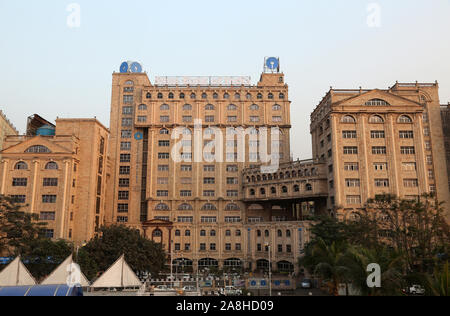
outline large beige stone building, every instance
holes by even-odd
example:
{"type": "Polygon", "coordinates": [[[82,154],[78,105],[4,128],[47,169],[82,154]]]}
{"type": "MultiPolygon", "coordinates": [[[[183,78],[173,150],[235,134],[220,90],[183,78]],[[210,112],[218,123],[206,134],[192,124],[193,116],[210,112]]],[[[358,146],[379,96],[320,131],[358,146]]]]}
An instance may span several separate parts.
{"type": "MultiPolygon", "coordinates": [[[[12,123],[8,120],[5,114],[0,109],[0,153],[3,148],[3,146],[4,138],[8,135],[18,135],[19,133],[12,123]]],[[[0,155],[0,160],[1,158],[1,153],[0,155]]]]}
{"type": "Polygon", "coordinates": [[[23,204],[23,210],[39,216],[39,220],[48,224],[45,234],[50,238],[72,240],[78,245],[91,239],[95,234],[98,228],[104,224],[107,174],[107,150],[109,131],[95,119],[56,119],[56,130],[39,135],[17,136],[6,136],[0,164],[0,195],[12,196],[18,203],[23,204]]]}
{"type": "MultiPolygon", "coordinates": [[[[279,140],[274,142],[279,148],[279,159],[282,164],[290,161],[290,105],[288,87],[284,81],[284,75],[278,71],[265,71],[255,86],[244,78],[161,78],[152,83],[146,73],[113,73],[110,158],[112,164],[110,191],[107,200],[113,203],[108,209],[112,211],[107,218],[107,223],[122,223],[141,229],[146,237],[164,244],[175,262],[202,269],[206,267],[254,269],[268,267],[269,247],[275,270],[293,271],[307,238],[304,232],[309,223],[272,217],[260,206],[247,203],[244,198],[242,174],[245,168],[261,166],[261,159],[257,149],[261,147],[261,139],[257,138],[264,128],[280,128],[279,140]],[[217,137],[216,130],[227,136],[227,128],[243,128],[246,132],[245,140],[241,144],[237,137],[231,139],[217,137]],[[181,161],[176,161],[172,150],[179,140],[180,135],[185,136],[182,144],[181,161]],[[215,141],[217,145],[203,154],[203,150],[215,141]],[[241,157],[238,148],[244,149],[241,157]],[[198,135],[202,139],[196,143],[198,135]]],[[[269,132],[269,145],[273,135],[269,132]]]]}
{"type": "Polygon", "coordinates": [[[442,125],[443,129],[445,146],[446,156],[447,167],[447,171],[449,182],[449,189],[450,187],[450,103],[446,104],[448,105],[442,105],[441,108],[442,125]]]}
{"type": "Polygon", "coordinates": [[[425,193],[436,193],[438,199],[447,203],[445,207],[449,210],[450,197],[445,152],[444,137],[441,119],[438,84],[415,83],[411,84],[398,83],[386,90],[343,90],[331,89],[316,108],[311,117],[311,130],[313,142],[313,156],[325,160],[328,168],[328,179],[329,197],[327,202],[330,213],[341,219],[347,219],[357,210],[362,208],[367,200],[378,194],[389,193],[400,197],[414,199],[425,193]]]}

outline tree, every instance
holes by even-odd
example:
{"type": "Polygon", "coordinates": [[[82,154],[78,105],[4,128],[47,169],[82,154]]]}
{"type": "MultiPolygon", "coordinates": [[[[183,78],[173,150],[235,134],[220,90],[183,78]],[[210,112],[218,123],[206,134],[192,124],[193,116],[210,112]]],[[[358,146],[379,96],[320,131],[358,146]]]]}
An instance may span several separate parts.
{"type": "Polygon", "coordinates": [[[38,238],[41,231],[47,224],[38,222],[37,214],[26,213],[20,210],[21,208],[12,198],[4,196],[0,196],[0,253],[5,253],[9,255],[17,256],[17,255],[30,252],[32,250],[31,243],[38,238]]]}
{"type": "Polygon", "coordinates": [[[167,261],[167,257],[161,245],[142,237],[139,231],[123,226],[117,226],[102,227],[99,236],[95,237],[84,247],[79,250],[78,262],[87,277],[91,280],[100,273],[105,271],[123,254],[125,254],[125,259],[135,272],[149,272],[153,275],[158,275],[164,268],[167,261]]]}

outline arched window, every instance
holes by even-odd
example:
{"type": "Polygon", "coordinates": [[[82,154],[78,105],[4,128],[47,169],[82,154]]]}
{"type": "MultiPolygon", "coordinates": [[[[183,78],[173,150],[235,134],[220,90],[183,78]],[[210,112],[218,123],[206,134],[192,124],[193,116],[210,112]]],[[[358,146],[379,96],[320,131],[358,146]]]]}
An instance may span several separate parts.
{"type": "Polygon", "coordinates": [[[274,187],[272,187],[271,190],[271,194],[276,194],[277,192],[276,188],[274,187]]]}
{"type": "Polygon", "coordinates": [[[390,105],[387,101],[380,99],[374,99],[367,101],[365,104],[365,106],[390,106],[390,105]]]}
{"type": "Polygon", "coordinates": [[[190,204],[184,203],[185,204],[181,204],[178,208],[178,210],[183,211],[192,211],[193,209],[193,208],[190,204]]]}
{"type": "Polygon", "coordinates": [[[192,99],[196,99],[196,94],[195,93],[191,93],[190,98],[192,99]]]}
{"type": "Polygon", "coordinates": [[[257,94],[257,99],[263,99],[263,95],[260,93],[257,94]]]}
{"type": "Polygon", "coordinates": [[[203,212],[204,211],[216,211],[217,209],[218,208],[214,205],[210,203],[208,203],[206,204],[202,207],[203,212]]]}
{"type": "Polygon", "coordinates": [[[181,231],[180,230],[176,230],[175,232],[175,236],[178,237],[182,236],[181,235],[181,231]]]}
{"type": "Polygon", "coordinates": [[[50,162],[46,164],[45,169],[48,170],[58,170],[58,164],[55,162],[50,162]]]}
{"type": "Polygon", "coordinates": [[[138,106],[138,110],[145,111],[143,110],[147,110],[147,105],[143,104],[142,104],[138,106]]]}
{"type": "Polygon", "coordinates": [[[280,93],[279,95],[279,99],[284,99],[285,98],[285,94],[284,93],[280,93]]]}
{"type": "Polygon", "coordinates": [[[239,100],[241,97],[239,93],[236,93],[234,97],[236,100],[239,100]]]}
{"type": "Polygon", "coordinates": [[[291,232],[292,231],[288,230],[286,232],[286,237],[290,238],[291,236],[291,232]]]}
{"type": "Polygon", "coordinates": [[[171,91],[171,94],[170,92],[168,98],[170,99],[174,99],[174,95],[171,91]]]}
{"type": "Polygon", "coordinates": [[[384,123],[384,119],[380,116],[378,115],[374,115],[370,117],[369,122],[372,123],[376,124],[377,123],[384,123]]]}
{"type": "Polygon", "coordinates": [[[211,111],[215,110],[215,106],[211,104],[209,104],[205,106],[205,110],[210,111],[211,111]]]}
{"type": "Polygon", "coordinates": [[[257,230],[257,237],[261,237],[261,231],[259,230],[257,230]]]}
{"type": "Polygon", "coordinates": [[[283,186],[282,189],[282,193],[286,194],[287,192],[288,194],[288,188],[285,186],[283,186]]]}
{"type": "Polygon", "coordinates": [[[274,111],[280,111],[281,110],[281,106],[277,104],[275,104],[275,106],[274,104],[272,108],[273,110],[274,111]]]}
{"type": "Polygon", "coordinates": [[[236,235],[238,237],[240,237],[242,235],[241,230],[236,230],[235,236],[236,235]]]}
{"type": "Polygon", "coordinates": [[[265,237],[270,237],[270,233],[269,230],[265,230],[265,237]]]}
{"type": "Polygon", "coordinates": [[[48,153],[52,152],[46,147],[41,145],[36,145],[29,148],[24,152],[29,153],[48,153]]]}
{"type": "Polygon", "coordinates": [[[168,104],[164,104],[160,106],[160,110],[163,111],[165,111],[170,110],[170,106],[168,104]]]}
{"type": "Polygon", "coordinates": [[[200,232],[200,236],[203,237],[207,236],[206,235],[206,230],[201,230],[200,232]]]}
{"type": "Polygon", "coordinates": [[[185,128],[185,130],[184,128],[182,134],[185,135],[192,135],[192,133],[190,129],[189,128],[185,128]]]}
{"type": "Polygon", "coordinates": [[[283,237],[283,234],[281,230],[278,230],[277,233],[278,237],[283,237]]]}
{"type": "Polygon", "coordinates": [[[180,93],[179,99],[180,98],[181,99],[185,99],[185,94],[184,93],[180,93]]]}
{"type": "Polygon", "coordinates": [[[162,211],[169,211],[170,209],[168,205],[163,203],[158,204],[155,208],[155,210],[162,211]]]}
{"type": "Polygon", "coordinates": [[[162,93],[158,93],[157,98],[159,99],[163,99],[163,94],[162,93]]]}
{"type": "Polygon", "coordinates": [[[272,100],[273,98],[274,100],[274,96],[273,93],[269,93],[268,95],[268,99],[272,100]]]}
{"type": "Polygon", "coordinates": [[[299,185],[294,185],[294,192],[300,192],[300,188],[299,185]]]}
{"type": "Polygon", "coordinates": [[[227,211],[239,211],[240,209],[240,208],[237,204],[231,203],[227,205],[225,209],[227,211]]]}
{"type": "Polygon", "coordinates": [[[17,163],[16,164],[14,168],[16,170],[26,170],[28,169],[28,165],[25,162],[21,161],[17,163]]]}
{"type": "Polygon", "coordinates": [[[162,237],[162,231],[158,229],[155,229],[152,234],[153,237],[162,237]]]}
{"type": "Polygon", "coordinates": [[[134,82],[130,80],[128,81],[127,82],[126,80],[125,85],[134,85],[134,82]]]}
{"type": "Polygon", "coordinates": [[[251,100],[252,98],[252,96],[249,92],[246,96],[247,101],[248,100],[251,100]]]}
{"type": "Polygon", "coordinates": [[[224,94],[224,99],[229,99],[230,97],[231,96],[227,93],[224,94]]]}
{"type": "Polygon", "coordinates": [[[410,117],[406,115],[403,115],[399,117],[398,122],[401,123],[411,123],[413,122],[411,118],[410,117]]]}
{"type": "Polygon", "coordinates": [[[312,191],[313,189],[311,184],[306,184],[306,191],[312,191]]]}
{"type": "Polygon", "coordinates": [[[217,93],[214,93],[213,95],[213,99],[218,99],[218,97],[219,97],[217,93]]]}
{"type": "Polygon", "coordinates": [[[167,129],[161,129],[160,131],[160,135],[169,135],[169,130],[167,129]]]}
{"type": "Polygon", "coordinates": [[[152,95],[151,97],[151,93],[147,93],[146,96],[147,99],[151,99],[152,95]]]}
{"type": "Polygon", "coordinates": [[[215,237],[217,235],[215,230],[211,230],[210,232],[210,236],[213,237],[215,237]]]}
{"type": "Polygon", "coordinates": [[[192,110],[192,106],[190,104],[186,104],[183,106],[183,110],[186,111],[191,111],[192,110]]]}
{"type": "Polygon", "coordinates": [[[250,189],[250,196],[255,196],[256,193],[254,189],[250,189]]]}
{"type": "Polygon", "coordinates": [[[185,233],[185,237],[190,237],[191,235],[191,231],[190,230],[186,230],[185,233]]]}
{"type": "Polygon", "coordinates": [[[342,123],[356,123],[356,121],[354,117],[349,115],[347,115],[342,118],[342,123]]]}
{"type": "Polygon", "coordinates": [[[250,110],[256,111],[260,109],[259,105],[255,104],[254,104],[250,106],[250,110]]]}
{"type": "Polygon", "coordinates": [[[202,99],[207,99],[207,94],[206,93],[202,93],[202,99]]]}
{"type": "Polygon", "coordinates": [[[266,191],[265,188],[261,188],[260,190],[260,194],[262,195],[266,195],[266,191]]]}
{"type": "Polygon", "coordinates": [[[233,104],[230,104],[230,106],[229,104],[227,108],[230,112],[231,111],[237,110],[237,106],[233,104]]]}

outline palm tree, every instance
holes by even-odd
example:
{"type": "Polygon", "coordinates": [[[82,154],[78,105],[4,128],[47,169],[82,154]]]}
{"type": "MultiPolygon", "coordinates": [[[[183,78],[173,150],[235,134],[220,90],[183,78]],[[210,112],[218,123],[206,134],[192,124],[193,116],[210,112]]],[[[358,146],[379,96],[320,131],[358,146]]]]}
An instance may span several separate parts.
{"type": "Polygon", "coordinates": [[[322,278],[322,279],[329,280],[330,294],[338,297],[339,291],[339,285],[348,281],[347,277],[349,270],[345,263],[345,259],[347,244],[343,242],[338,243],[334,241],[331,245],[327,245],[323,239],[319,239],[313,247],[311,255],[317,263],[314,269],[314,273],[322,278]]]}
{"type": "Polygon", "coordinates": [[[433,276],[426,275],[426,288],[429,292],[430,295],[437,296],[450,296],[449,270],[449,265],[448,261],[440,267],[436,267],[433,276]]]}

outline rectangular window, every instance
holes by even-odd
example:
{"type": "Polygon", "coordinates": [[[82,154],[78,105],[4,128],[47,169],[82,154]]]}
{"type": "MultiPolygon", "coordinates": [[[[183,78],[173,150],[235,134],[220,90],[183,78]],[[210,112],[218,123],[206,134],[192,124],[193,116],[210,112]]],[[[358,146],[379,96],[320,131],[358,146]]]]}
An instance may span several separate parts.
{"type": "Polygon", "coordinates": [[[215,191],[211,190],[206,190],[203,192],[203,196],[206,197],[214,197],[215,195],[215,191]]]}
{"type": "Polygon", "coordinates": [[[407,163],[402,163],[402,169],[405,171],[416,171],[417,169],[416,163],[414,162],[405,162],[407,163]]]}
{"type": "Polygon", "coordinates": [[[170,147],[170,141],[168,140],[163,140],[158,142],[159,147],[170,147]]]}
{"type": "Polygon", "coordinates": [[[431,180],[435,179],[434,178],[434,171],[432,170],[428,170],[428,178],[431,180]]]}
{"type": "Polygon", "coordinates": [[[228,116],[227,120],[229,121],[227,122],[234,123],[232,122],[237,122],[237,116],[228,116]]]}
{"type": "Polygon", "coordinates": [[[192,191],[188,190],[184,190],[180,191],[180,196],[183,197],[191,197],[192,195],[192,191]]]}
{"type": "Polygon", "coordinates": [[[260,117],[258,116],[251,116],[250,118],[250,122],[259,122],[260,121],[260,117]]]}
{"type": "Polygon", "coordinates": [[[131,160],[131,155],[129,154],[120,154],[120,162],[123,163],[129,163],[131,160]]]}
{"type": "Polygon", "coordinates": [[[361,197],[359,195],[357,196],[350,195],[346,197],[346,200],[347,204],[352,205],[360,205],[361,203],[361,197]]]}
{"type": "Polygon", "coordinates": [[[128,223],[128,217],[126,216],[118,216],[117,218],[117,222],[120,223],[128,223]]]}
{"type": "Polygon", "coordinates": [[[122,175],[129,175],[130,173],[130,166],[120,166],[119,170],[119,174],[122,175]]]}
{"type": "Polygon", "coordinates": [[[132,138],[132,131],[130,130],[122,130],[121,133],[121,138],[128,139],[132,138]]]}
{"type": "Polygon", "coordinates": [[[378,187],[389,187],[389,179],[375,179],[375,186],[378,187]]]}
{"type": "Polygon", "coordinates": [[[169,184],[169,179],[167,178],[158,178],[157,180],[157,184],[161,185],[165,185],[169,184]]]}
{"type": "Polygon", "coordinates": [[[181,178],[181,184],[188,185],[192,184],[192,178],[183,177],[185,178],[181,178]]]}
{"type": "Polygon", "coordinates": [[[129,187],[130,185],[130,179],[124,178],[120,179],[119,180],[119,187],[129,187]]]}
{"type": "Polygon", "coordinates": [[[122,118],[122,126],[125,127],[131,127],[133,124],[133,119],[131,118],[122,118]]]}
{"type": "Polygon", "coordinates": [[[50,239],[54,238],[54,230],[52,229],[46,229],[42,230],[42,235],[46,238],[50,239]]]}
{"type": "Polygon", "coordinates": [[[343,131],[343,138],[346,139],[356,139],[357,137],[357,132],[355,131],[343,131]]]}
{"type": "Polygon", "coordinates": [[[227,178],[227,184],[230,185],[235,185],[239,184],[238,178],[227,178]]]}
{"type": "Polygon", "coordinates": [[[168,153],[159,153],[158,155],[158,159],[168,159],[170,158],[170,154],[168,153]]]}
{"type": "Polygon", "coordinates": [[[160,197],[168,197],[169,195],[169,191],[165,190],[158,190],[157,192],[157,196],[160,197]]]}
{"type": "Polygon", "coordinates": [[[414,132],[412,131],[400,131],[399,134],[400,139],[413,139],[414,137],[414,132]]]}
{"type": "Polygon", "coordinates": [[[132,95],[124,95],[123,98],[123,103],[125,104],[129,104],[133,103],[134,98],[133,97],[132,95]]]}
{"type": "Polygon", "coordinates": [[[56,197],[57,199],[56,195],[43,195],[42,198],[42,202],[45,203],[56,203],[56,197]]]}
{"type": "Polygon", "coordinates": [[[430,141],[426,141],[425,144],[425,149],[427,150],[431,150],[432,149],[431,142],[430,141]]]}
{"type": "Polygon", "coordinates": [[[16,203],[17,203],[21,204],[26,203],[26,196],[24,195],[11,195],[11,199],[16,203]]]}
{"type": "Polygon", "coordinates": [[[129,205],[124,203],[120,203],[122,204],[118,204],[118,213],[128,213],[129,207],[129,205]]]}
{"type": "Polygon", "coordinates": [[[206,165],[208,166],[204,166],[204,172],[215,172],[215,166],[213,165],[206,165]]]}
{"type": "Polygon", "coordinates": [[[204,178],[203,183],[206,184],[215,184],[215,178],[204,178]]]}
{"type": "Polygon", "coordinates": [[[212,123],[215,121],[215,117],[213,116],[206,116],[205,118],[205,122],[212,123]]]}
{"type": "Polygon", "coordinates": [[[182,165],[181,167],[181,171],[184,172],[192,172],[192,166],[190,165],[182,165]]]}
{"type": "Polygon", "coordinates": [[[147,116],[138,116],[138,121],[139,123],[143,123],[147,122],[147,116]]]}
{"type": "Polygon", "coordinates": [[[344,155],[354,155],[358,154],[358,148],[356,147],[344,147],[344,155]]]}
{"type": "Polygon", "coordinates": [[[411,155],[415,154],[415,147],[411,146],[402,146],[401,149],[401,154],[406,155],[411,155]]]}
{"type": "Polygon", "coordinates": [[[118,199],[121,200],[128,200],[129,198],[129,191],[119,191],[118,194],[118,199]]]}
{"type": "Polygon", "coordinates": [[[426,161],[427,159],[427,164],[430,165],[434,164],[433,163],[433,158],[430,154],[428,157],[427,155],[426,161]]]}
{"type": "Polygon", "coordinates": [[[213,217],[203,216],[201,218],[201,222],[204,223],[216,223],[217,221],[217,217],[213,217]]]}
{"type": "Polygon", "coordinates": [[[404,187],[407,188],[413,188],[418,187],[418,179],[404,179],[404,187]]]}
{"type": "Polygon", "coordinates": [[[186,217],[180,216],[177,218],[177,222],[182,223],[192,223],[193,221],[193,217],[186,217]]]}
{"type": "Polygon", "coordinates": [[[359,169],[359,164],[357,163],[345,163],[344,166],[344,170],[347,171],[358,171],[359,169]]]}
{"type": "Polygon", "coordinates": [[[227,169],[227,172],[233,173],[238,172],[238,166],[234,165],[228,165],[226,171],[227,169]]]}
{"type": "Polygon", "coordinates": [[[16,187],[20,186],[18,187],[26,187],[27,185],[27,178],[13,178],[12,186],[16,187]]]}
{"type": "Polygon", "coordinates": [[[228,190],[227,193],[227,197],[238,197],[238,191],[234,190],[228,190]]]}
{"type": "Polygon", "coordinates": [[[192,122],[192,116],[183,116],[182,120],[184,121],[182,122],[188,123],[192,122]]]}
{"type": "Polygon", "coordinates": [[[389,168],[388,167],[387,163],[374,163],[374,170],[377,171],[385,171],[389,168]]]}
{"type": "Polygon", "coordinates": [[[225,222],[228,223],[240,223],[241,221],[241,217],[225,217],[225,222]]]}
{"type": "Polygon", "coordinates": [[[278,123],[278,122],[282,122],[282,117],[280,116],[273,116],[272,119],[272,121],[278,123]]]}
{"type": "Polygon", "coordinates": [[[346,179],[346,186],[349,187],[360,187],[360,179],[346,179]]]}
{"type": "Polygon", "coordinates": [[[158,165],[158,171],[162,172],[166,172],[169,171],[169,166],[167,165],[158,165]]]}
{"type": "Polygon", "coordinates": [[[43,186],[46,187],[54,187],[58,186],[58,179],[56,178],[44,178],[43,181],[43,186]]]}
{"type": "Polygon", "coordinates": [[[131,106],[124,106],[122,109],[122,114],[125,115],[132,115],[133,113],[133,107],[131,106]]]}
{"type": "Polygon", "coordinates": [[[55,219],[55,212],[41,212],[39,216],[39,220],[44,221],[44,220],[49,221],[54,221],[55,219]]]}
{"type": "Polygon", "coordinates": [[[170,121],[170,117],[168,116],[160,116],[160,122],[163,123],[168,123],[170,121]]]}
{"type": "Polygon", "coordinates": [[[385,137],[385,131],[371,131],[371,138],[374,139],[384,139],[385,137]]]}
{"type": "Polygon", "coordinates": [[[205,243],[201,243],[200,246],[200,251],[206,251],[206,244],[205,243]]]}
{"type": "Polygon", "coordinates": [[[385,155],[387,152],[386,147],[382,146],[376,146],[372,147],[372,154],[377,155],[385,155]]]}
{"type": "Polygon", "coordinates": [[[121,142],[121,150],[123,151],[127,151],[131,150],[131,142],[121,142]]]}

